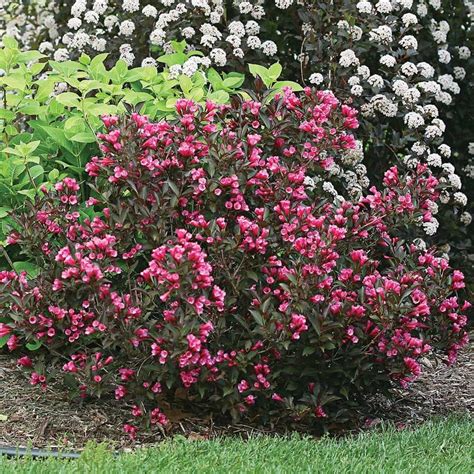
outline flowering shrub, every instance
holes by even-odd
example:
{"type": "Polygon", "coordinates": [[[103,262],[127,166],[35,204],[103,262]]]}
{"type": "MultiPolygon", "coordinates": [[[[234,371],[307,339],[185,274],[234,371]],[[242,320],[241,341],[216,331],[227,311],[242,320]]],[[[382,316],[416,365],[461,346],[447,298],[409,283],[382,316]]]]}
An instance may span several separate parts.
{"type": "Polygon", "coordinates": [[[33,6],[23,7],[24,13],[19,15],[20,7],[11,5],[11,21],[6,23],[4,28],[7,33],[22,38],[25,44],[30,44],[32,35],[44,39],[38,46],[44,52],[51,52],[56,60],[61,61],[79,56],[83,52],[95,54],[109,50],[116,51],[118,56],[129,64],[156,65],[156,57],[164,51],[169,51],[171,41],[176,39],[185,40],[194,48],[206,54],[202,57],[195,56],[185,65],[185,69],[195,69],[201,64],[222,67],[232,65],[234,69],[249,60],[250,56],[271,58],[276,55],[278,48],[276,42],[282,42],[272,22],[266,22],[267,8],[271,8],[275,19],[281,25],[297,20],[296,10],[289,20],[286,10],[294,0],[227,2],[220,0],[187,0],[180,2],[173,0],[141,2],[137,0],[79,0],[63,2],[43,2],[33,6]]]}
{"type": "Polygon", "coordinates": [[[64,380],[71,391],[83,397],[111,395],[133,407],[125,431],[135,437],[139,424],[167,425],[166,401],[261,420],[284,416],[298,422],[329,423],[345,421],[367,396],[399,383],[405,386],[421,373],[420,359],[443,352],[452,364],[458,351],[467,341],[465,311],[469,305],[458,300],[455,293],[464,287],[463,274],[450,268],[448,261],[415,242],[409,245],[396,237],[402,228],[432,219],[430,208],[440,195],[440,183],[423,163],[403,174],[395,165],[386,172],[381,189],[373,187],[356,198],[345,197],[344,183],[331,170],[336,166],[342,169],[357,145],[352,132],[358,127],[357,111],[339,102],[332,93],[306,89],[300,96],[288,90],[273,98],[253,97],[247,101],[237,98],[228,106],[208,102],[202,107],[186,99],[176,102],[177,119],[154,123],[136,113],[124,119],[112,115],[103,118],[107,133],[99,134],[102,154],[86,164],[93,191],[87,203],[80,202],[79,183],[67,177],[36,200],[30,211],[19,216],[9,240],[38,263],[37,276],[1,271],[0,316],[12,319],[0,326],[10,351],[27,342],[38,350],[33,359],[24,355],[17,362],[31,372],[31,384],[45,386],[51,378],[64,380]]]}
{"type": "MultiPolygon", "coordinates": [[[[311,83],[334,90],[362,110],[361,124],[365,150],[374,179],[379,182],[387,168],[393,163],[414,166],[419,159],[437,170],[445,164],[448,175],[442,201],[452,205],[441,212],[446,234],[467,233],[461,229],[472,222],[472,216],[464,207],[468,200],[460,188],[459,174],[472,175],[467,153],[469,138],[462,139],[459,133],[445,138],[446,120],[454,131],[464,127],[464,118],[470,116],[468,101],[456,100],[462,90],[470,88],[468,82],[472,76],[472,2],[467,0],[427,0],[330,1],[258,0],[228,2],[203,0],[181,2],[170,0],[159,2],[79,0],[73,2],[37,2],[23,7],[23,14],[19,14],[19,7],[13,3],[4,8],[13,9],[12,21],[3,28],[28,44],[34,30],[36,37],[47,39],[40,46],[41,51],[52,54],[58,60],[78,57],[84,50],[93,55],[103,51],[108,44],[124,61],[153,65],[163,52],[171,53],[171,41],[176,38],[186,39],[190,49],[199,50],[204,56],[195,55],[176,63],[177,54],[167,54],[173,75],[183,73],[192,76],[199,67],[226,67],[232,70],[242,69],[243,56],[264,65],[278,55],[287,72],[311,83]],[[456,168],[446,161],[452,156],[456,158],[456,168]],[[381,153],[387,158],[381,161],[379,157],[381,153]]],[[[428,231],[432,234],[438,229],[435,223],[428,231]]]]}
{"type": "MultiPolygon", "coordinates": [[[[469,14],[473,2],[456,1],[380,0],[381,1],[332,2],[323,9],[320,2],[306,2],[307,10],[303,17],[307,50],[302,62],[312,83],[324,85],[339,91],[342,97],[362,110],[361,136],[366,136],[365,147],[366,160],[376,181],[382,177],[390,162],[405,166],[415,166],[418,161],[426,162],[434,171],[443,168],[450,175],[443,178],[447,186],[441,196],[441,203],[451,205],[440,208],[441,235],[436,238],[438,242],[451,242],[458,252],[462,247],[472,253],[472,244],[467,238],[472,217],[466,205],[467,197],[461,190],[460,174],[465,182],[465,193],[471,189],[470,167],[466,168],[469,135],[464,132],[467,117],[471,115],[470,102],[466,96],[472,85],[473,59],[471,53],[473,41],[472,18],[469,14]],[[381,152],[386,158],[380,161],[381,152]]],[[[430,234],[438,230],[435,225],[428,229],[430,234]]],[[[467,271],[473,265],[466,265],[467,271]]]]}

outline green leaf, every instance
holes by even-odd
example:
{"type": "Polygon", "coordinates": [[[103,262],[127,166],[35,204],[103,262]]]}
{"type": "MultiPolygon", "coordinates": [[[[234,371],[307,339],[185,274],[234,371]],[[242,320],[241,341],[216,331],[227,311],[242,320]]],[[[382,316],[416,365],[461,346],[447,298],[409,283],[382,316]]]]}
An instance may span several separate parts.
{"type": "Polygon", "coordinates": [[[42,345],[42,341],[38,341],[40,340],[34,342],[28,343],[26,344],[26,348],[30,351],[35,351],[39,349],[42,345]]]}
{"type": "Polygon", "coordinates": [[[4,347],[6,345],[8,340],[9,340],[10,336],[11,335],[7,335],[0,338],[0,349],[4,347]]]}
{"type": "Polygon", "coordinates": [[[179,79],[179,83],[181,88],[185,94],[188,94],[191,90],[193,86],[193,82],[192,81],[188,76],[184,75],[180,75],[179,79]]]}
{"type": "Polygon", "coordinates": [[[84,53],[82,53],[79,59],[80,64],[89,65],[91,61],[91,57],[84,53]]]}
{"type": "Polygon", "coordinates": [[[241,86],[243,84],[244,80],[244,76],[239,77],[228,77],[223,81],[223,85],[228,88],[237,88],[241,86]]]}
{"type": "Polygon", "coordinates": [[[4,36],[2,39],[2,44],[3,42],[4,47],[12,49],[17,49],[18,47],[18,42],[12,37],[8,36],[4,36]]]}
{"type": "Polygon", "coordinates": [[[17,62],[20,63],[26,63],[33,62],[39,61],[37,60],[47,57],[38,51],[34,50],[28,50],[30,51],[25,51],[20,53],[17,57],[17,62]]]}
{"type": "Polygon", "coordinates": [[[220,104],[224,104],[228,102],[230,97],[228,93],[222,90],[220,90],[212,93],[208,95],[208,99],[220,104]]]}
{"type": "Polygon", "coordinates": [[[249,66],[249,70],[251,74],[255,77],[260,77],[264,83],[267,87],[271,87],[271,86],[274,81],[270,75],[269,70],[263,66],[255,64],[250,64],[249,66]]]}
{"type": "Polygon", "coordinates": [[[2,206],[4,207],[0,207],[0,219],[7,217],[12,210],[10,207],[8,207],[2,206]]]}
{"type": "Polygon", "coordinates": [[[280,63],[276,63],[272,65],[271,65],[268,71],[269,76],[275,81],[279,78],[282,72],[282,67],[280,63]]]}
{"type": "Polygon", "coordinates": [[[34,278],[39,274],[40,270],[40,268],[36,265],[31,262],[23,261],[25,262],[14,262],[13,265],[14,268],[17,273],[26,272],[29,278],[34,278]]]}
{"type": "Polygon", "coordinates": [[[48,180],[53,182],[57,180],[60,174],[59,170],[55,168],[56,169],[51,170],[48,175],[48,180]]]}
{"type": "Polygon", "coordinates": [[[262,326],[264,325],[264,321],[262,316],[260,312],[256,310],[249,310],[255,321],[258,325],[262,326]]]}
{"type": "Polygon", "coordinates": [[[56,101],[65,106],[70,107],[78,108],[80,105],[80,98],[76,93],[70,92],[65,92],[56,96],[56,101]]]}
{"type": "Polygon", "coordinates": [[[299,84],[297,82],[289,81],[277,81],[273,86],[273,88],[277,89],[281,89],[284,87],[289,87],[295,92],[302,91],[303,87],[299,84]]]}
{"type": "Polygon", "coordinates": [[[158,58],[158,62],[164,63],[168,66],[177,65],[183,65],[189,57],[184,53],[174,53],[172,54],[164,55],[158,58]]]}
{"type": "Polygon", "coordinates": [[[70,138],[71,141],[82,143],[92,143],[96,142],[96,138],[94,134],[91,132],[81,132],[77,134],[70,138]]]}

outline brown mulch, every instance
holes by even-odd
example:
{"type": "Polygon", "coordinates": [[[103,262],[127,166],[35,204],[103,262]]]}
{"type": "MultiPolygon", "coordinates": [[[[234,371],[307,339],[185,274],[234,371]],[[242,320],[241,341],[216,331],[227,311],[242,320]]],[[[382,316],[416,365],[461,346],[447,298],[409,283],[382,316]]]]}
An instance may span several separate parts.
{"type": "MultiPolygon", "coordinates": [[[[98,401],[79,404],[68,400],[63,391],[49,386],[44,394],[36,387],[31,386],[23,374],[16,368],[14,360],[7,356],[0,356],[0,446],[43,447],[69,449],[81,449],[88,441],[107,442],[117,448],[128,448],[152,444],[162,439],[166,435],[158,431],[141,437],[138,442],[131,442],[122,432],[123,421],[129,418],[129,408],[118,406],[112,401],[98,401]]],[[[441,363],[436,366],[426,366],[423,374],[411,387],[409,391],[398,390],[390,400],[382,398],[372,402],[368,425],[373,426],[382,421],[390,420],[402,427],[420,423],[434,417],[453,415],[474,415],[474,347],[472,343],[460,356],[457,364],[449,370],[441,363]]],[[[215,426],[211,419],[196,418],[181,412],[171,413],[174,434],[180,433],[191,439],[206,439],[217,435],[230,434],[248,435],[259,431],[245,425],[215,426]]]]}
{"type": "MultiPolygon", "coordinates": [[[[395,390],[395,397],[388,399],[379,399],[374,404],[372,414],[375,421],[388,420],[396,422],[402,425],[409,425],[418,424],[433,418],[460,415],[474,416],[474,344],[470,343],[468,347],[461,352],[455,365],[448,368],[443,362],[433,365],[429,360],[425,362],[422,374],[415,382],[411,384],[409,390],[395,390]]],[[[474,335],[470,335],[472,340],[474,335]]]]}

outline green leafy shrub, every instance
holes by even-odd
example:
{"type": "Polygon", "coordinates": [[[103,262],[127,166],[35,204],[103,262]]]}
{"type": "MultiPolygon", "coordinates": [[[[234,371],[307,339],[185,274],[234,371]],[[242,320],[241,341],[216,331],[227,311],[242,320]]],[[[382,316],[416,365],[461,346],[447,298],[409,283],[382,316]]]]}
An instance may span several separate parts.
{"type": "Polygon", "coordinates": [[[172,78],[168,66],[185,62],[189,56],[184,51],[185,43],[175,43],[176,54],[162,57],[165,68],[163,72],[158,72],[156,67],[129,68],[124,61],[119,61],[110,69],[104,65],[107,55],[103,54],[91,58],[83,54],[78,61],[55,62],[36,51],[21,52],[15,39],[5,37],[0,52],[0,69],[5,72],[0,78],[1,103],[0,120],[0,241],[4,241],[6,225],[10,222],[7,213],[28,199],[33,199],[42,184],[50,185],[67,175],[77,177],[81,182],[85,177],[82,171],[89,158],[98,152],[96,133],[102,129],[101,114],[122,114],[135,109],[155,120],[173,113],[177,98],[185,97],[200,103],[210,100],[220,103],[228,103],[230,95],[240,88],[244,81],[244,75],[235,73],[223,74],[211,69],[196,72],[190,77],[182,74],[172,78]]]}

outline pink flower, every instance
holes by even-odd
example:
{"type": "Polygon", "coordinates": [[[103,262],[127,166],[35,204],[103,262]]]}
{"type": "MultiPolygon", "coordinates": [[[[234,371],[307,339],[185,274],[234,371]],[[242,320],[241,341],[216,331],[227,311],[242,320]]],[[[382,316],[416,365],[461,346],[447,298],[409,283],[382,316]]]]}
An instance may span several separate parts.
{"type": "Polygon", "coordinates": [[[12,330],[11,327],[4,323],[0,323],[0,337],[4,337],[10,334],[11,334],[12,330]]]}

